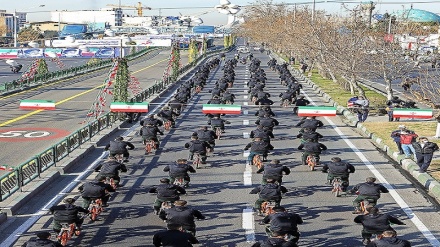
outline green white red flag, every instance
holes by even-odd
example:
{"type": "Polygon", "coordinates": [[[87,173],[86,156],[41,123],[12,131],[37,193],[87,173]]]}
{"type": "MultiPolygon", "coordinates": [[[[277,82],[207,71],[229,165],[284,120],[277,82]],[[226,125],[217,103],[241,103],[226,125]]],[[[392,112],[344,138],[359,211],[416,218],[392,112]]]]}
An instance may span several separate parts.
{"type": "Polygon", "coordinates": [[[393,117],[396,118],[418,118],[427,119],[432,118],[433,114],[433,113],[432,109],[421,109],[401,108],[395,108],[393,111],[393,117]]]}
{"type": "Polygon", "coordinates": [[[205,114],[240,114],[241,112],[241,106],[239,105],[219,104],[203,104],[203,107],[202,112],[205,114]]]}
{"type": "Polygon", "coordinates": [[[111,113],[112,112],[148,112],[148,109],[149,105],[147,102],[137,103],[116,102],[112,102],[110,106],[111,113]]]}
{"type": "Polygon", "coordinates": [[[299,106],[298,109],[298,116],[304,117],[311,116],[336,116],[336,107],[315,106],[299,106]]]}
{"type": "Polygon", "coordinates": [[[55,102],[51,100],[22,100],[21,99],[19,108],[22,109],[30,109],[34,110],[38,109],[49,110],[55,110],[55,102]]]}

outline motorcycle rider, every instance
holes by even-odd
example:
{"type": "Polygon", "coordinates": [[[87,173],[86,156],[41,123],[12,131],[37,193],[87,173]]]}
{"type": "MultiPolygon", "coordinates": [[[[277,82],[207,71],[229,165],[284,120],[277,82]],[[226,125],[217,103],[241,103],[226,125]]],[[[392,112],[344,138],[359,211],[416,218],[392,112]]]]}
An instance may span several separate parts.
{"type": "Polygon", "coordinates": [[[105,149],[103,150],[109,150],[110,156],[113,157],[118,154],[123,154],[124,160],[124,162],[128,162],[129,154],[128,150],[132,150],[135,148],[133,144],[127,141],[124,141],[124,139],[121,135],[114,140],[115,141],[110,141],[110,143],[106,145],[105,149]]]}
{"type": "Polygon", "coordinates": [[[198,136],[199,141],[203,141],[208,142],[213,148],[215,145],[215,140],[217,137],[216,133],[212,130],[209,130],[207,126],[204,126],[192,134],[194,136],[198,136]]]}
{"type": "Polygon", "coordinates": [[[89,210],[83,208],[75,205],[74,204],[76,200],[73,198],[67,198],[63,200],[64,204],[60,205],[52,206],[49,210],[50,213],[54,215],[53,224],[53,230],[58,234],[61,230],[63,222],[68,224],[75,223],[76,229],[80,230],[84,220],[83,218],[79,217],[78,213],[81,212],[87,214],[89,213],[89,210]]]}
{"type": "Polygon", "coordinates": [[[326,163],[323,165],[322,172],[324,173],[328,173],[327,180],[327,184],[332,184],[333,179],[336,177],[340,177],[342,182],[341,187],[342,191],[345,193],[349,185],[349,174],[355,172],[355,167],[349,163],[345,162],[341,162],[343,161],[338,157],[332,157],[330,163],[326,163]]]}
{"type": "Polygon", "coordinates": [[[259,224],[262,225],[270,223],[270,226],[266,227],[266,232],[269,236],[275,232],[281,234],[286,234],[290,237],[290,241],[296,244],[299,240],[300,234],[298,230],[298,224],[303,224],[303,219],[297,214],[289,212],[283,207],[278,206],[273,208],[275,213],[267,215],[259,224]]]}
{"type": "Polygon", "coordinates": [[[322,127],[323,125],[322,121],[321,121],[317,119],[316,120],[316,116],[310,116],[303,119],[294,126],[303,128],[311,128],[315,132],[318,127],[322,127]]]}
{"type": "Polygon", "coordinates": [[[115,192],[114,188],[109,184],[105,183],[107,177],[103,176],[98,176],[95,181],[90,181],[85,183],[78,188],[78,189],[81,193],[81,195],[83,199],[83,208],[88,208],[92,200],[97,199],[101,199],[102,201],[102,206],[107,208],[108,204],[109,203],[107,203],[110,198],[110,194],[107,192],[115,192]]]}
{"type": "Polygon", "coordinates": [[[202,220],[206,217],[198,210],[187,207],[187,201],[183,200],[178,200],[174,202],[174,207],[168,208],[160,212],[159,218],[167,222],[167,224],[178,224],[182,225],[183,230],[190,232],[194,237],[196,234],[196,228],[195,219],[202,220]]]}
{"type": "Polygon", "coordinates": [[[307,158],[309,155],[313,155],[314,156],[316,160],[316,164],[319,164],[320,156],[321,152],[327,150],[327,148],[324,144],[317,142],[312,139],[310,139],[305,142],[306,143],[302,143],[298,146],[298,150],[303,150],[304,148],[304,151],[302,155],[302,163],[303,165],[307,165],[306,162],[307,158]]]}
{"type": "Polygon", "coordinates": [[[265,161],[270,150],[273,150],[274,148],[271,144],[264,141],[259,137],[255,137],[253,142],[247,144],[244,150],[246,150],[250,149],[250,152],[247,160],[249,163],[249,164],[253,165],[252,160],[253,162],[253,157],[258,154],[263,156],[263,161],[265,161]]]}
{"type": "Polygon", "coordinates": [[[387,188],[380,184],[375,184],[376,178],[372,177],[367,177],[365,183],[360,183],[353,187],[350,191],[352,193],[358,193],[358,195],[353,201],[353,206],[355,207],[355,211],[352,213],[357,214],[362,213],[360,209],[360,201],[364,201],[369,199],[374,201],[370,203],[371,207],[376,205],[377,201],[380,197],[381,193],[387,193],[389,192],[387,188]]]}
{"type": "Polygon", "coordinates": [[[119,184],[120,182],[119,171],[123,172],[127,172],[127,169],[125,165],[119,162],[113,157],[109,157],[108,160],[101,164],[97,166],[94,170],[97,172],[99,172],[98,176],[104,176],[108,178],[113,178],[114,182],[115,183],[117,187],[123,187],[119,184]]]}
{"type": "Polygon", "coordinates": [[[190,153],[189,158],[189,160],[192,160],[193,158],[194,153],[198,153],[201,157],[201,162],[202,164],[206,164],[207,155],[206,155],[208,150],[211,150],[212,152],[212,148],[209,143],[208,143],[204,141],[200,141],[198,138],[198,136],[192,136],[191,139],[192,140],[184,145],[185,148],[189,148],[190,153]]]}
{"type": "Polygon", "coordinates": [[[267,179],[272,179],[279,183],[280,185],[282,182],[283,174],[283,172],[285,176],[290,174],[290,170],[287,166],[281,165],[280,166],[280,161],[277,159],[273,159],[270,163],[263,166],[258,170],[255,172],[259,174],[263,172],[262,184],[266,183],[267,179]]]}
{"type": "Polygon", "coordinates": [[[258,186],[251,191],[250,194],[259,194],[259,199],[257,199],[254,206],[254,209],[260,217],[263,213],[261,210],[261,206],[263,202],[274,201],[276,205],[276,206],[280,206],[280,203],[282,198],[282,194],[286,193],[288,191],[285,187],[275,183],[275,180],[271,179],[267,179],[267,184],[258,186]]]}
{"type": "Polygon", "coordinates": [[[161,207],[162,203],[167,201],[174,202],[180,199],[180,195],[185,194],[186,194],[186,190],[183,188],[179,186],[172,184],[170,184],[170,179],[166,178],[162,178],[161,180],[160,178],[160,185],[151,187],[148,193],[157,193],[157,197],[154,203],[153,209],[155,214],[158,215],[161,207]]]}
{"type": "Polygon", "coordinates": [[[158,127],[151,124],[149,124],[147,125],[142,127],[140,130],[139,134],[142,136],[143,144],[146,145],[148,141],[152,140],[154,141],[157,148],[158,148],[160,144],[157,134],[164,135],[164,134],[158,127]]]}
{"type": "Polygon", "coordinates": [[[196,173],[196,171],[192,166],[187,164],[187,160],[185,159],[178,159],[176,163],[172,165],[165,166],[163,170],[165,172],[169,172],[170,179],[170,183],[173,184],[175,180],[175,179],[180,177],[184,179],[184,183],[183,188],[189,187],[190,177],[188,173],[188,172],[195,173],[196,173]]]}

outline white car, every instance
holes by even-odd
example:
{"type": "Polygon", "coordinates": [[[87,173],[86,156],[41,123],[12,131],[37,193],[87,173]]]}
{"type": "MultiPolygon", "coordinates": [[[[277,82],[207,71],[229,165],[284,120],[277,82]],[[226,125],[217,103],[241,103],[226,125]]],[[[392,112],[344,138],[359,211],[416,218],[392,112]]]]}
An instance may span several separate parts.
{"type": "Polygon", "coordinates": [[[241,46],[237,48],[237,52],[240,53],[249,53],[250,52],[248,47],[242,46],[241,46]]]}

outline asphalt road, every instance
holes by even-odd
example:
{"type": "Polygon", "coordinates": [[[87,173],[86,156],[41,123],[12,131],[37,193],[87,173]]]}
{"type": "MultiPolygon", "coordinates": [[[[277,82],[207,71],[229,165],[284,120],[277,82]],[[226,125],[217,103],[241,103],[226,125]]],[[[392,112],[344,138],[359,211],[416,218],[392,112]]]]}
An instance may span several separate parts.
{"type": "MultiPolygon", "coordinates": [[[[264,227],[257,224],[261,218],[248,212],[258,196],[249,194],[250,190],[261,182],[261,175],[255,174],[255,168],[247,166],[241,149],[251,140],[243,136],[255,128],[255,107],[247,104],[245,83],[250,76],[246,66],[239,64],[236,70],[236,80],[232,90],[237,96],[236,103],[243,105],[243,115],[224,117],[231,121],[222,140],[218,141],[215,151],[208,159],[208,164],[192,176],[192,185],[184,199],[207,216],[206,220],[197,222],[197,235],[203,246],[250,246],[252,241],[265,239],[264,227]]],[[[207,102],[211,96],[208,92],[222,72],[218,69],[211,76],[210,83],[203,92],[194,97],[177,122],[177,129],[173,129],[162,137],[161,149],[154,155],[145,156],[141,144],[141,138],[135,134],[130,135],[137,149],[131,152],[128,174],[122,174],[122,188],[113,194],[110,205],[97,222],[85,224],[82,235],[72,240],[69,246],[152,246],[152,235],[166,226],[152,212],[152,206],[155,196],[147,193],[150,187],[159,183],[159,179],[168,175],[162,171],[163,167],[179,158],[186,158],[189,152],[182,147],[195,129],[206,124],[206,118],[201,112],[201,104],[207,102]]],[[[336,198],[330,193],[330,187],[324,185],[326,175],[317,171],[312,172],[300,164],[300,152],[296,150],[299,140],[294,137],[299,129],[292,127],[299,119],[291,114],[292,108],[282,108],[276,105],[273,108],[281,125],[275,128],[274,151],[269,155],[269,159],[277,158],[291,169],[292,174],[285,177],[283,184],[289,189],[282,202],[286,208],[301,215],[306,222],[299,227],[301,233],[300,246],[362,246],[360,235],[361,227],[353,223],[351,196],[336,198]]],[[[322,156],[322,161],[329,161],[331,157],[338,156],[354,165],[357,170],[351,177],[351,184],[362,183],[367,176],[374,176],[391,189],[391,193],[383,195],[378,204],[382,211],[396,216],[405,222],[407,226],[393,226],[402,238],[410,240],[413,246],[440,246],[436,238],[439,234],[439,215],[421,193],[392,166],[386,157],[379,153],[369,139],[359,135],[339,117],[322,118],[325,126],[318,131],[325,136],[322,142],[330,148],[322,156]]],[[[51,228],[52,218],[39,209],[45,205],[78,176],[83,169],[93,167],[102,153],[102,144],[69,173],[62,176],[39,197],[32,199],[26,207],[0,227],[0,241],[15,239],[14,235],[20,235],[13,246],[19,246],[38,231],[51,228]],[[29,224],[31,217],[37,220],[35,224],[29,224]]],[[[273,100],[282,91],[275,73],[264,67],[269,78],[267,86],[273,100]]],[[[303,90],[318,105],[326,105],[308,86],[303,90]]],[[[254,53],[265,64],[268,59],[266,55],[254,53]]],[[[69,196],[79,196],[76,190],[66,191],[69,196]]],[[[84,173],[90,180],[97,174],[84,173]]]]}
{"type": "MultiPolygon", "coordinates": [[[[105,84],[108,72],[107,69],[54,83],[45,85],[32,89],[0,98],[0,107],[5,114],[0,115],[0,147],[2,150],[2,155],[0,158],[0,164],[13,166],[17,166],[34,156],[42,152],[67,136],[85,125],[86,115],[97,96],[100,87],[105,84]],[[19,102],[23,99],[54,100],[57,104],[57,109],[52,111],[30,110],[19,110],[19,102]],[[34,136],[43,136],[45,132],[50,134],[40,138],[34,136]],[[9,131],[24,131],[22,132],[11,132],[9,131]],[[11,133],[21,133],[19,134],[9,134],[11,133]]],[[[137,77],[140,83],[141,88],[146,89],[162,78],[163,71],[167,66],[170,50],[154,51],[155,56],[135,61],[131,63],[129,68],[133,76],[137,77]]],[[[105,109],[108,110],[111,101],[111,97],[107,95],[107,104],[105,109]]],[[[186,64],[187,59],[186,56],[182,56],[182,63],[186,64]]]]}

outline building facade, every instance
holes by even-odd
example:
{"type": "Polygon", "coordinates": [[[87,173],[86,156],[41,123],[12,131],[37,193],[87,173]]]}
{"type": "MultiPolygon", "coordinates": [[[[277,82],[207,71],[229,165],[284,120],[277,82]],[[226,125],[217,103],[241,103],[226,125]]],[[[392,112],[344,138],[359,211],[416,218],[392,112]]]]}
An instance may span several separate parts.
{"type": "Polygon", "coordinates": [[[76,23],[86,24],[101,23],[107,23],[111,26],[122,26],[122,10],[118,8],[104,8],[100,10],[93,10],[71,11],[59,11],[51,12],[51,22],[76,23]]]}

